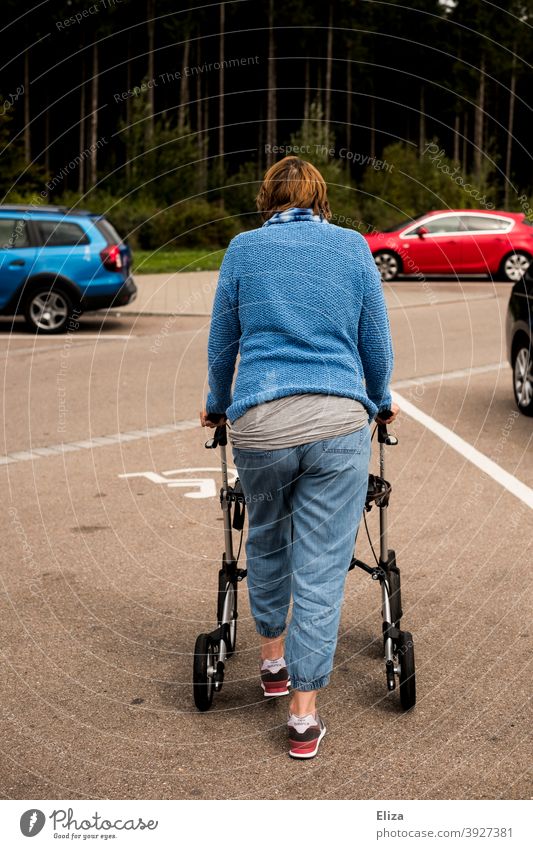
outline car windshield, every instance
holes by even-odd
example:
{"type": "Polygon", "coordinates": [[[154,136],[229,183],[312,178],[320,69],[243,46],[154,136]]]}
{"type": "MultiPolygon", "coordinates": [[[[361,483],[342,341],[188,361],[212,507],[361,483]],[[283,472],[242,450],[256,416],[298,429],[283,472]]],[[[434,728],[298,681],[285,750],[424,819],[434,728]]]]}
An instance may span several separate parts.
{"type": "Polygon", "coordinates": [[[381,232],[386,233],[394,232],[402,230],[411,225],[415,223],[421,216],[417,217],[419,218],[405,220],[388,228],[384,228],[381,232]]]}

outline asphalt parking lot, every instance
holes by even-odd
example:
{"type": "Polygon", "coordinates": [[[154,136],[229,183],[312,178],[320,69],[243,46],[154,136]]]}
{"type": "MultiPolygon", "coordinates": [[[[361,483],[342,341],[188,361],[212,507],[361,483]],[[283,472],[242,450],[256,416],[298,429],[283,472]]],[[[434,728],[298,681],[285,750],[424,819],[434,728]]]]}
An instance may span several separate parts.
{"type": "MultiPolygon", "coordinates": [[[[387,697],[381,655],[378,587],[362,573],[349,575],[334,674],[320,704],[329,729],[318,758],[310,763],[290,762],[285,749],[286,702],[264,703],[257,681],[257,644],[244,591],[241,595],[237,655],[229,662],[224,687],[207,714],[196,713],[191,693],[192,651],[197,633],[214,627],[216,572],[223,544],[218,499],[218,457],[203,447],[206,434],[196,424],[205,386],[208,316],[84,316],[77,334],[37,339],[0,318],[0,358],[3,384],[0,476],[3,493],[0,622],[2,668],[0,792],[4,798],[368,798],[373,799],[530,798],[532,561],[533,420],[516,413],[505,349],[504,324],[508,285],[433,281],[424,288],[410,281],[386,287],[396,354],[394,389],[413,407],[398,422],[399,445],[389,451],[393,493],[390,534],[401,567],[405,627],[413,632],[416,644],[418,704],[408,715],[398,711],[397,693],[387,697]],[[442,436],[441,426],[459,435],[468,448],[462,454],[442,436]],[[481,455],[501,470],[491,475],[479,464],[481,455]]],[[[360,557],[371,556],[361,534],[360,557]]]]}

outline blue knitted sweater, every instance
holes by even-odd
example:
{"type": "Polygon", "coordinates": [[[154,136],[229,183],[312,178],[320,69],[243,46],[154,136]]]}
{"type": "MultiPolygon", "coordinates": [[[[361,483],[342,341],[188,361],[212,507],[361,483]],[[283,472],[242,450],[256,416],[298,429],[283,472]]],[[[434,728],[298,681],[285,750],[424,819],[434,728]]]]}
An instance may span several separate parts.
{"type": "Polygon", "coordinates": [[[388,387],[393,361],[389,324],[380,276],[366,242],[359,233],[333,225],[306,210],[290,210],[292,214],[275,216],[258,229],[240,234],[231,241],[222,263],[214,303],[208,344],[209,386],[206,408],[208,412],[224,412],[232,423],[249,408],[264,402],[293,394],[321,393],[338,395],[360,400],[373,419],[378,410],[390,407],[391,399],[388,387]],[[238,353],[240,358],[232,395],[232,382],[238,353]]]}

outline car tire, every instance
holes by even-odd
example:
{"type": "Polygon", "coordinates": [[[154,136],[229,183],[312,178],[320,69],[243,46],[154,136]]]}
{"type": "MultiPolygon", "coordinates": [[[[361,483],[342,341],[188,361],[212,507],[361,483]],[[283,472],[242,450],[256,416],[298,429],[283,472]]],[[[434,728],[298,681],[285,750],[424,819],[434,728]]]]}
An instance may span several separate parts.
{"type": "Polygon", "coordinates": [[[381,276],[383,282],[390,282],[397,278],[398,275],[401,271],[401,259],[394,251],[382,250],[373,254],[373,256],[381,276]]]}
{"type": "Polygon", "coordinates": [[[505,281],[515,283],[520,281],[527,271],[532,261],[532,256],[523,251],[515,251],[504,257],[500,266],[499,277],[505,281]]]}
{"type": "Polygon", "coordinates": [[[26,298],[23,310],[27,326],[31,332],[46,335],[59,334],[65,332],[73,310],[73,304],[70,297],[63,288],[54,288],[53,284],[43,284],[31,289],[26,298]]]}
{"type": "Polygon", "coordinates": [[[516,347],[513,356],[512,364],[513,370],[513,390],[516,403],[518,410],[526,416],[533,417],[533,351],[525,340],[516,347]]]}

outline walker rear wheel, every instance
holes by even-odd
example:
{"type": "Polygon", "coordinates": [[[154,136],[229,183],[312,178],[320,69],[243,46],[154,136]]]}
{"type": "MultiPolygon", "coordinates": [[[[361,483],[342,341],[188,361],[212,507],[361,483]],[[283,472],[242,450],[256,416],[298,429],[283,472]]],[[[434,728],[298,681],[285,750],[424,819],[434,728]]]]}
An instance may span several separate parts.
{"type": "Polygon", "coordinates": [[[201,711],[207,711],[211,706],[215,689],[215,677],[217,660],[218,648],[215,642],[209,634],[200,634],[196,641],[194,653],[193,674],[193,694],[196,707],[201,711]]]}
{"type": "Polygon", "coordinates": [[[399,628],[400,622],[402,616],[401,599],[400,574],[399,569],[390,569],[387,574],[389,585],[389,600],[391,615],[391,624],[399,628]]]}
{"type": "Polygon", "coordinates": [[[227,637],[226,644],[226,657],[231,657],[234,653],[236,646],[237,622],[237,584],[227,580],[224,571],[220,569],[219,576],[219,582],[217,608],[217,621],[220,626],[224,620],[229,626],[226,630],[227,637]]]}
{"type": "Polygon", "coordinates": [[[401,705],[404,710],[408,710],[415,706],[416,700],[416,692],[415,669],[414,646],[412,634],[406,631],[401,631],[398,643],[398,664],[400,668],[400,697],[401,705]]]}

